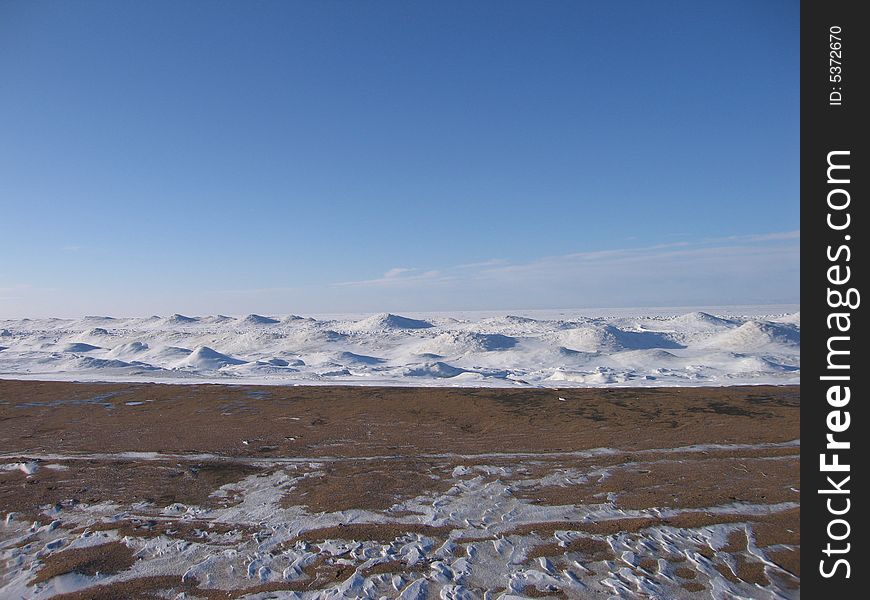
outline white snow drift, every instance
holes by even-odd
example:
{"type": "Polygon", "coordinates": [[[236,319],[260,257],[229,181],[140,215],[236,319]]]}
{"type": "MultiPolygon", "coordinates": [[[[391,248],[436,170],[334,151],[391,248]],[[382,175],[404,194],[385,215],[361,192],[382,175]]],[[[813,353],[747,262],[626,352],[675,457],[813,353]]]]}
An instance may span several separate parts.
{"type": "Polygon", "coordinates": [[[764,308],[744,309],[741,314],[691,312],[613,311],[614,316],[595,316],[577,311],[539,312],[510,315],[456,313],[407,316],[384,314],[313,319],[296,316],[184,316],[136,318],[86,317],[82,319],[0,320],[0,377],[54,379],[161,381],[244,381],[254,383],[319,383],[432,385],[724,385],[742,383],[799,383],[800,351],[800,314],[794,311],[765,314],[764,308]]]}

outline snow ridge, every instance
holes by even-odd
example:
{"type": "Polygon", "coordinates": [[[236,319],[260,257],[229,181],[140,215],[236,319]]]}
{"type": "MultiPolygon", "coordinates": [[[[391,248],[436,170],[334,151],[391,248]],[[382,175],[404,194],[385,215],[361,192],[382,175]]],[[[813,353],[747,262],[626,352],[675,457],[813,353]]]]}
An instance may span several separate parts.
{"type": "Polygon", "coordinates": [[[596,315],[581,311],[487,314],[452,313],[408,316],[386,313],[317,319],[295,315],[191,316],[176,314],[167,317],[0,320],[0,377],[22,378],[185,382],[198,381],[305,384],[365,384],[491,386],[672,386],[676,385],[791,384],[800,380],[800,312],[768,314],[761,308],[741,314],[684,311],[665,314],[641,310],[596,315]]]}

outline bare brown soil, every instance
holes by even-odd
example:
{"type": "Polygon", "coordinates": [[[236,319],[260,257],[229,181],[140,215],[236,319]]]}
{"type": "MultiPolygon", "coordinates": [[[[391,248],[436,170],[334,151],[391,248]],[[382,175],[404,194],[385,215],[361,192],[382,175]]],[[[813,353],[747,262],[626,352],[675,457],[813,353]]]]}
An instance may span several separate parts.
{"type": "Polygon", "coordinates": [[[445,470],[443,462],[425,461],[414,459],[370,460],[362,464],[351,462],[337,462],[325,464],[315,476],[307,477],[284,494],[282,506],[304,506],[311,512],[331,512],[357,508],[375,510],[387,510],[399,501],[414,498],[423,490],[442,492],[451,486],[443,477],[450,472],[445,470]]]}
{"type": "Polygon", "coordinates": [[[35,578],[34,583],[45,581],[59,575],[75,572],[83,575],[108,574],[120,572],[132,566],[135,561],[132,550],[121,542],[110,542],[110,543],[79,549],[68,550],[48,555],[44,560],[44,565],[35,578]]]}
{"type": "Polygon", "coordinates": [[[704,443],[747,444],[788,441],[799,437],[799,387],[569,389],[411,388],[124,384],[95,384],[0,380],[0,452],[21,454],[150,451],[177,453],[209,452],[229,456],[333,456],[356,457],[383,455],[411,456],[436,453],[523,452],[574,451],[602,447],[636,450],[704,443]],[[145,402],[130,407],[126,402],[145,402]]]}

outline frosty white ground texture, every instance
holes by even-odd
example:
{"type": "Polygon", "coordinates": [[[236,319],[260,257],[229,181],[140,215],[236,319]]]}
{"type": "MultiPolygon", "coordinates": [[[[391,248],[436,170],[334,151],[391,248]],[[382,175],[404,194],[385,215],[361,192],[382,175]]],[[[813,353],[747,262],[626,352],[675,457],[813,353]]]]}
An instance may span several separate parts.
{"type": "MultiPolygon", "coordinates": [[[[225,507],[206,507],[176,503],[163,507],[146,502],[123,506],[111,502],[46,506],[43,513],[45,524],[23,520],[14,512],[6,515],[0,555],[9,568],[0,575],[0,596],[37,599],[160,575],[194,581],[212,590],[237,590],[268,583],[288,585],[311,578],[305,571],[320,561],[345,568],[344,574],[320,590],[255,592],[239,595],[247,600],[286,599],[366,598],[519,599],[535,592],[559,593],[571,598],[693,598],[684,586],[688,575],[706,591],[703,597],[725,600],[756,598],[782,599],[799,597],[797,589],[782,584],[797,580],[768,557],[771,551],[794,550],[789,544],[760,548],[748,520],[798,508],[798,490],[794,490],[794,501],[765,504],[736,503],[693,509],[655,507],[639,510],[617,508],[613,495],[589,505],[539,505],[513,495],[514,490],[608,478],[614,468],[598,468],[586,472],[563,468],[560,462],[567,454],[549,455],[496,454],[450,458],[463,462],[442,474],[450,489],[402,501],[384,511],[359,509],[313,513],[300,506],[282,507],[281,496],[307,477],[317,477],[335,459],[249,460],[265,471],[213,491],[212,498],[233,498],[225,507]],[[35,585],[31,582],[51,553],[103,545],[116,540],[131,549],[137,559],[132,568],[116,574],[67,573],[35,585]],[[578,524],[642,518],[665,519],[687,513],[732,515],[731,521],[691,528],[652,524],[639,533],[587,534],[576,530],[578,524]],[[169,534],[125,535],[116,530],[132,522],[185,524],[197,528],[195,540],[181,540],[169,534]],[[410,533],[369,540],[354,533],[353,525],[441,528],[442,534],[410,533]],[[764,587],[725,576],[736,561],[749,559],[774,583],[764,587]],[[557,562],[531,554],[541,544],[556,544],[563,557],[557,562]],[[299,539],[300,533],[333,528],[315,544],[299,539]],[[727,550],[730,536],[736,533],[748,540],[743,551],[727,550]],[[570,547],[583,539],[599,548],[592,554],[570,547]],[[533,533],[523,525],[557,525],[551,533],[533,533]],[[531,477],[530,471],[547,466],[545,476],[531,477]]],[[[30,477],[37,468],[61,468],[69,461],[138,460],[180,465],[204,459],[203,455],[40,455],[28,471],[20,462],[6,466],[30,477]]],[[[645,462],[630,463],[642,467],[671,455],[718,450],[759,451],[798,448],[799,440],[776,444],[663,448],[632,454],[645,462]]],[[[603,448],[575,454],[585,456],[620,454],[618,449],[603,448]]],[[[768,461],[793,460],[795,456],[773,456],[768,461]]]]}

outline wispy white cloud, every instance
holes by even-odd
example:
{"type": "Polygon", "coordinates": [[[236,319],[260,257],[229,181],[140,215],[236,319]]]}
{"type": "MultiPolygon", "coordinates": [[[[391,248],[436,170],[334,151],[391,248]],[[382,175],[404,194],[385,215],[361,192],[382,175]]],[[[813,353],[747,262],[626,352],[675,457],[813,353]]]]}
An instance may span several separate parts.
{"type": "Polygon", "coordinates": [[[361,280],[341,282],[333,284],[335,286],[388,286],[405,285],[409,283],[423,282],[431,284],[434,283],[442,283],[452,278],[442,274],[440,270],[434,269],[424,271],[420,269],[410,268],[393,268],[385,272],[381,277],[365,280],[361,280]]]}
{"type": "Polygon", "coordinates": [[[442,266],[428,270],[417,268],[394,268],[376,278],[333,284],[338,287],[356,286],[355,301],[373,304],[385,299],[401,305],[429,309],[435,306],[448,309],[458,304],[483,308],[528,306],[560,307],[669,305],[690,303],[705,304],[782,302],[799,302],[799,230],[695,240],[684,240],[662,244],[570,253],[524,261],[493,260],[442,266]]]}
{"type": "Polygon", "coordinates": [[[495,258],[489,260],[477,262],[468,263],[457,265],[452,268],[459,269],[470,269],[494,266],[508,264],[509,261],[505,259],[495,258]]]}
{"type": "Polygon", "coordinates": [[[799,302],[800,231],[785,231],[702,239],[678,239],[670,243],[568,253],[517,262],[500,258],[449,265],[434,264],[427,268],[397,265],[374,277],[324,283],[272,280],[276,285],[245,288],[208,290],[194,289],[168,296],[146,289],[132,299],[128,289],[117,289],[96,297],[90,287],[82,286],[63,290],[65,311],[58,315],[56,299],[60,293],[32,285],[0,280],[0,316],[62,316],[69,314],[117,313],[146,314],[180,312],[194,314],[243,314],[247,312],[314,314],[368,311],[414,311],[475,309],[560,308],[640,306],[699,306],[799,302]]]}
{"type": "Polygon", "coordinates": [[[784,243],[800,240],[800,231],[788,231],[707,239],[695,241],[681,241],[647,246],[588,251],[542,257],[529,261],[515,262],[499,259],[441,267],[426,271],[416,268],[397,267],[389,270],[380,277],[364,280],[340,282],[333,285],[340,286],[394,286],[398,284],[423,286],[476,279],[495,279],[521,281],[525,278],[539,279],[576,277],[592,271],[621,268],[621,273],[614,272],[612,276],[627,275],[631,265],[645,265],[654,272],[661,273],[678,264],[690,268],[700,268],[712,261],[754,256],[762,259],[783,256],[797,257],[798,246],[784,243]]]}
{"type": "Polygon", "coordinates": [[[709,241],[713,242],[732,241],[755,242],[780,241],[791,240],[796,240],[800,239],[800,230],[793,230],[782,232],[773,232],[758,234],[741,235],[722,238],[715,238],[709,241]]]}
{"type": "Polygon", "coordinates": [[[383,276],[384,279],[391,279],[400,277],[404,274],[413,272],[415,269],[411,268],[399,267],[388,270],[383,276]]]}

